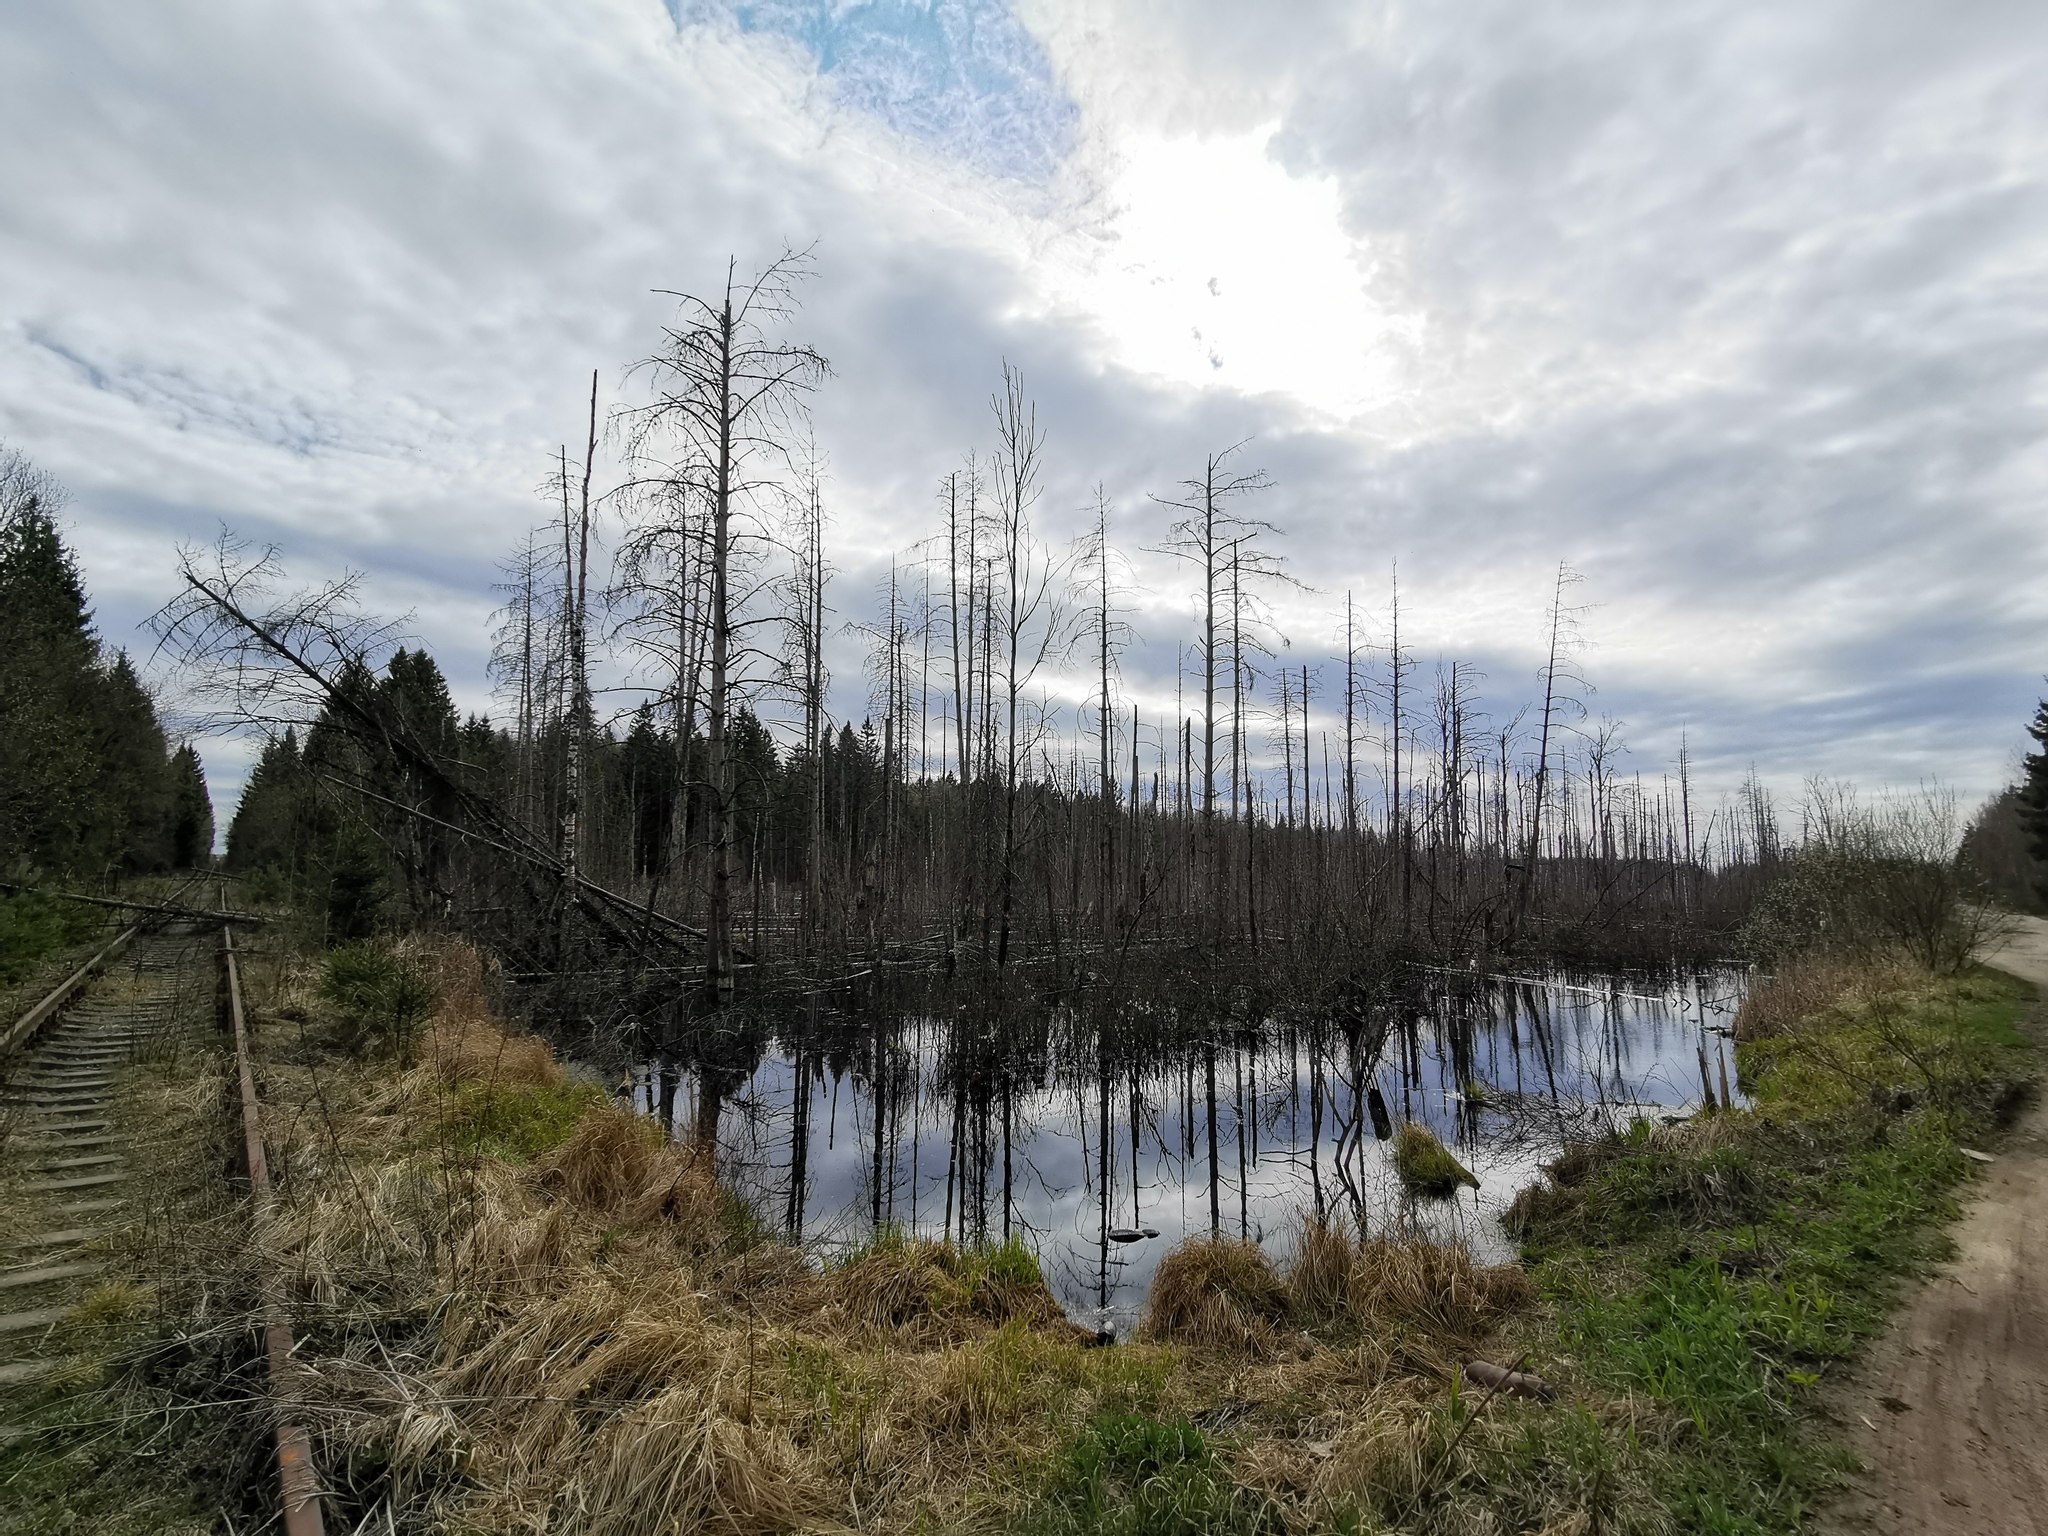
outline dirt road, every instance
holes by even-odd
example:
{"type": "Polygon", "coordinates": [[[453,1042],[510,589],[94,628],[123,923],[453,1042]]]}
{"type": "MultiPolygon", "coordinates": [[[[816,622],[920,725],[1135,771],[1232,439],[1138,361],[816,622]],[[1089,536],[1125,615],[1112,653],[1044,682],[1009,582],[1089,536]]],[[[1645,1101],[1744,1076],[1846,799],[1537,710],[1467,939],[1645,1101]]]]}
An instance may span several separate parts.
{"type": "MultiPolygon", "coordinates": [[[[1953,1233],[1958,1254],[1923,1287],[1875,1350],[1840,1409],[1868,1472],[1825,1525],[1838,1531],[2004,1536],[2048,1535],[2048,1098],[2037,1099],[1997,1148],[1953,1233]]],[[[2048,921],[2025,919],[2022,928],[1985,959],[2048,992],[2048,921]]]]}

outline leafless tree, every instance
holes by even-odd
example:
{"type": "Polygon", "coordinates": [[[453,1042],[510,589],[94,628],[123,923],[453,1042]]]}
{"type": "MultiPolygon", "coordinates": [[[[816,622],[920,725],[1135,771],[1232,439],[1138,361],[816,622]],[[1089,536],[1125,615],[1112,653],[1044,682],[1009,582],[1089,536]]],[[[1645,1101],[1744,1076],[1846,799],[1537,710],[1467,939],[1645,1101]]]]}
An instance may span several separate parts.
{"type": "Polygon", "coordinates": [[[705,780],[709,802],[707,926],[711,938],[706,990],[721,1003],[731,997],[733,984],[732,905],[734,783],[726,747],[743,629],[749,617],[734,600],[735,548],[744,540],[767,537],[762,518],[776,504],[810,394],[831,373],[828,362],[816,349],[780,337],[796,311],[795,288],[812,268],[809,251],[787,251],[751,278],[741,278],[736,260],[730,260],[722,289],[708,296],[670,291],[680,310],[655,351],[635,368],[650,381],[651,402],[626,412],[629,451],[638,461],[665,463],[672,478],[701,477],[709,524],[705,556],[709,581],[705,780]]]}

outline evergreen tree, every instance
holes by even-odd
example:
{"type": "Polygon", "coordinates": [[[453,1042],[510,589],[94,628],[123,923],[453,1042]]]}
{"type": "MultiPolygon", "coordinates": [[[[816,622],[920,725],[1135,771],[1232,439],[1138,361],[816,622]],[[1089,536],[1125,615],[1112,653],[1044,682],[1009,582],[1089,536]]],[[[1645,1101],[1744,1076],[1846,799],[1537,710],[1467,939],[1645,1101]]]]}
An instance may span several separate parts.
{"type": "Polygon", "coordinates": [[[78,568],[55,523],[62,491],[18,454],[0,453],[0,653],[8,663],[0,672],[0,863],[81,875],[162,868],[170,859],[171,778],[164,737],[151,699],[124,653],[104,663],[78,568]]]}
{"type": "Polygon", "coordinates": [[[179,748],[171,760],[170,769],[172,814],[170,820],[171,863],[175,868],[190,869],[210,863],[214,840],[214,818],[203,766],[195,749],[188,744],[179,748]]]}
{"type": "Polygon", "coordinates": [[[310,829],[306,803],[307,787],[296,732],[288,728],[284,734],[267,742],[245,785],[227,834],[226,868],[239,874],[272,871],[294,878],[301,875],[310,829]]]}
{"type": "Polygon", "coordinates": [[[90,724],[96,714],[98,648],[75,563],[63,546],[52,517],[55,488],[16,459],[7,462],[6,502],[0,504],[0,652],[9,662],[0,672],[0,846],[9,860],[63,868],[88,861],[80,837],[94,828],[97,781],[90,724]]]}
{"type": "Polygon", "coordinates": [[[166,742],[151,699],[124,653],[118,653],[101,683],[95,721],[97,765],[95,834],[85,841],[94,863],[102,868],[114,864],[132,872],[155,872],[173,865],[173,821],[176,813],[174,780],[166,742]]]}
{"type": "MultiPolygon", "coordinates": [[[[2028,836],[2028,852],[2038,867],[2048,868],[2048,700],[2042,700],[2027,731],[2040,749],[2024,758],[2024,775],[2018,791],[2020,821],[2028,836]]],[[[2048,900],[2048,874],[2037,879],[2037,892],[2043,900],[2048,900]]]]}

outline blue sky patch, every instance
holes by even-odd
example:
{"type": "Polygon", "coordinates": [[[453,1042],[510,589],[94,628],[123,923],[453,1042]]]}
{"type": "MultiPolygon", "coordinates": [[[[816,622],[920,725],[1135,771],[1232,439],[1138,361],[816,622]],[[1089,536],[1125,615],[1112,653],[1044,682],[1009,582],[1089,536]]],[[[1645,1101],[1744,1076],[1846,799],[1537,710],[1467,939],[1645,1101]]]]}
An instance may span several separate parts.
{"type": "Polygon", "coordinates": [[[690,0],[664,0],[678,24],[727,16],[744,31],[773,33],[800,42],[817,58],[819,70],[846,103],[874,114],[905,135],[933,144],[987,171],[1028,180],[1051,173],[1070,145],[1077,109],[1056,85],[1044,53],[1002,0],[690,0]]]}

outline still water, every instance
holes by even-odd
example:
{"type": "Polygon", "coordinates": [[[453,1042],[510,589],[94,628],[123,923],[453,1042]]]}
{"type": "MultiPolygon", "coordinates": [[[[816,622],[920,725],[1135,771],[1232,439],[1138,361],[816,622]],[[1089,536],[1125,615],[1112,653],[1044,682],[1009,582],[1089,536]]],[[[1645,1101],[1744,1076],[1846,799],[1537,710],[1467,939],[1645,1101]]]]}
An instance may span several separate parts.
{"type": "Polygon", "coordinates": [[[1430,975],[1407,1006],[1379,1017],[1189,1032],[1183,1027],[1106,1029],[1054,1010],[1028,1028],[993,1031],[929,998],[916,1006],[831,1005],[822,997],[693,1062],[657,1061],[629,1075],[634,1102],[684,1137],[715,1134],[721,1172],[766,1218],[829,1257],[887,1225],[924,1236],[1025,1241],[1074,1321],[1123,1333],[1134,1321],[1159,1258],[1185,1236],[1216,1231],[1257,1241],[1284,1263],[1304,1216],[1330,1211],[1375,1231],[1400,1228],[1462,1243],[1489,1262],[1513,1253],[1498,1217],[1569,1134],[1696,1111],[1702,1102],[1702,1054],[1716,1094],[1742,975],[1724,970],[1667,977],[1430,975]],[[1428,1124],[1480,1180],[1450,1200],[1408,1197],[1394,1173],[1389,1136],[1405,1119],[1428,1124]]]}

